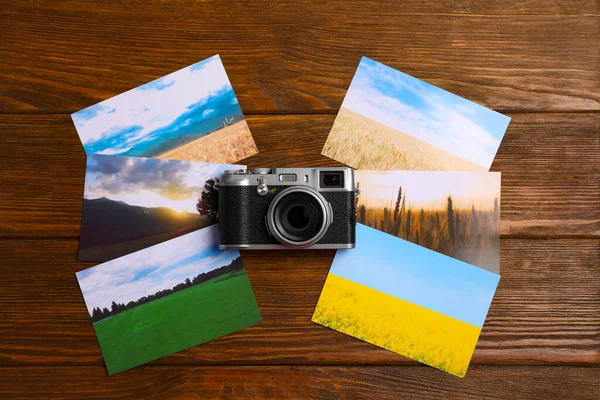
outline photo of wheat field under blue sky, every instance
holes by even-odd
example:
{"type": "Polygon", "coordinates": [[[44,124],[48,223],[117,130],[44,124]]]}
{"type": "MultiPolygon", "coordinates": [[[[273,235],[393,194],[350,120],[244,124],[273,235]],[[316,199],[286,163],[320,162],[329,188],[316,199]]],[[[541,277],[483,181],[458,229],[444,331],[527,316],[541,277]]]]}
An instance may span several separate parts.
{"type": "Polygon", "coordinates": [[[182,160],[229,163],[234,162],[258,152],[220,58],[217,55],[72,114],[72,118],[87,154],[98,154],[153,157],[182,160]]]}
{"type": "Polygon", "coordinates": [[[494,295],[500,276],[379,231],[361,224],[356,225],[356,249],[337,251],[313,316],[312,321],[458,376],[464,377],[494,295]]]}
{"type": "Polygon", "coordinates": [[[151,158],[118,156],[92,154],[87,157],[85,184],[78,258],[83,261],[107,261],[182,235],[215,223],[217,219],[206,213],[201,213],[198,205],[207,184],[220,178],[225,170],[236,170],[245,167],[238,165],[192,162],[151,158]]]}
{"type": "Polygon", "coordinates": [[[238,251],[226,251],[218,249],[218,227],[214,225],[79,272],[76,275],[102,351],[109,375],[114,374],[259,323],[262,319],[251,287],[238,251]]]}
{"type": "Polygon", "coordinates": [[[360,62],[325,145],[322,154],[358,169],[448,170],[461,171],[485,171],[489,169],[510,121],[508,117],[363,56],[360,62]]]}

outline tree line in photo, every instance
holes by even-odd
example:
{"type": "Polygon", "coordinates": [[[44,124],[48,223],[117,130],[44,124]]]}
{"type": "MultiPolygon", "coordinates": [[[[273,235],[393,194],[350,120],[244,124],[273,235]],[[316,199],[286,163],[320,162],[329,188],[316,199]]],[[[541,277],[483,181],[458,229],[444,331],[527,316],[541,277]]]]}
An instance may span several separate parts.
{"type": "Polygon", "coordinates": [[[112,302],[110,310],[106,307],[103,308],[95,307],[90,315],[93,323],[97,322],[109,317],[138,306],[167,296],[174,293],[191,287],[205,282],[230,272],[236,271],[245,268],[240,257],[238,257],[229,264],[215,269],[208,272],[203,272],[192,279],[186,278],[186,280],[174,286],[173,288],[161,290],[153,294],[142,297],[136,301],[131,301],[127,304],[112,302]]]}
{"type": "Polygon", "coordinates": [[[406,193],[399,187],[396,198],[391,200],[389,207],[372,208],[361,205],[359,200],[357,220],[361,223],[416,244],[475,265],[484,266],[496,264],[498,260],[489,258],[489,254],[496,254],[492,250],[499,248],[499,207],[498,198],[495,198],[489,209],[476,209],[474,205],[469,208],[455,208],[451,194],[446,200],[445,208],[435,209],[413,209],[406,206],[406,193]]]}

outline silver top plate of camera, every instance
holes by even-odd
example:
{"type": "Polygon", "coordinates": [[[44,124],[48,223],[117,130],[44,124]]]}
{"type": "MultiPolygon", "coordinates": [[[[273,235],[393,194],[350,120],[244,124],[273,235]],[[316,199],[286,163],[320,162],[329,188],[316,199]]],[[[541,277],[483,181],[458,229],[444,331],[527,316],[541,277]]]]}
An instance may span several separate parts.
{"type": "Polygon", "coordinates": [[[354,179],[354,172],[352,168],[344,167],[331,167],[327,168],[256,168],[248,170],[226,170],[218,186],[308,186],[316,189],[319,191],[338,191],[343,190],[352,191],[356,191],[354,179]],[[330,181],[326,182],[322,181],[325,174],[330,181]],[[340,174],[332,174],[330,174],[336,172],[340,174]],[[334,181],[337,179],[342,181],[334,181]]]}

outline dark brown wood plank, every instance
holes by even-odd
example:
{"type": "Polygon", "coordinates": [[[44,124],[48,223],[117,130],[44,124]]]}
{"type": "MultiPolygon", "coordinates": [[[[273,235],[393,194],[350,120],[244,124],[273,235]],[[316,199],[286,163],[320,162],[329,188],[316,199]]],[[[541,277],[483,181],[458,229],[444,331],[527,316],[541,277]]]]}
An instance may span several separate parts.
{"type": "Polygon", "coordinates": [[[206,367],[183,368],[167,367],[144,367],[107,378],[104,368],[93,366],[64,366],[54,367],[0,368],[3,378],[0,382],[0,396],[15,399],[83,398],[90,399],[188,398],[259,399],[303,399],[307,398],[348,399],[396,399],[401,398],[420,399],[443,398],[480,399],[519,399],[544,400],[557,398],[577,400],[597,398],[600,369],[576,367],[473,367],[465,379],[459,379],[427,367],[376,366],[346,367],[319,366],[301,367],[286,366],[274,367],[206,367]]]}
{"type": "MultiPolygon", "coordinates": [[[[600,240],[523,240],[501,240],[501,265],[502,279],[486,321],[473,360],[474,365],[569,364],[587,365],[600,362],[600,240]]],[[[334,255],[333,251],[269,252],[267,263],[263,253],[247,251],[242,254],[264,321],[259,325],[156,361],[157,364],[416,364],[408,359],[313,323],[310,319],[334,255]]],[[[3,272],[0,276],[2,315],[0,319],[0,365],[14,365],[48,363],[72,363],[101,365],[103,361],[74,273],[94,264],[76,261],[77,240],[5,240],[0,242],[0,256],[3,272]]]]}
{"type": "MultiPolygon", "coordinates": [[[[600,237],[600,114],[552,114],[515,114],[491,170],[502,172],[501,233],[503,237],[600,237]]],[[[85,154],[69,116],[65,115],[4,115],[0,122],[0,136],[4,139],[0,150],[2,190],[0,194],[0,237],[56,237],[75,238],[79,235],[85,168],[85,154]]],[[[260,152],[245,161],[250,167],[281,166],[305,167],[312,166],[333,166],[341,164],[319,154],[334,120],[334,115],[248,116],[248,122],[260,152]]]]}
{"type": "Polygon", "coordinates": [[[414,1],[399,4],[391,2],[295,2],[289,5],[258,1],[240,4],[204,2],[201,7],[191,0],[179,1],[176,7],[164,0],[99,2],[46,0],[33,2],[9,2],[2,7],[0,59],[0,112],[70,113],[220,52],[244,111],[249,114],[282,113],[335,112],[339,107],[361,56],[365,55],[499,111],[600,110],[600,19],[598,2],[587,0],[581,4],[545,0],[521,2],[453,2],[425,3],[414,1]]]}
{"type": "MultiPolygon", "coordinates": [[[[366,11],[378,9],[389,15],[429,14],[490,15],[576,15],[585,16],[600,15],[600,7],[595,0],[581,0],[577,2],[572,2],[556,0],[530,0],[512,1],[492,0],[484,2],[473,0],[464,0],[459,3],[452,1],[445,0],[434,2],[425,2],[417,0],[406,0],[400,8],[394,0],[363,0],[361,5],[366,11]]],[[[119,17],[135,22],[139,22],[140,11],[150,18],[157,18],[166,11],[174,12],[178,10],[164,10],[171,3],[167,0],[139,1],[129,2],[119,1],[115,2],[122,6],[119,17]]],[[[356,10],[356,6],[348,5],[345,9],[340,9],[341,1],[333,1],[315,6],[315,2],[311,0],[298,0],[290,4],[282,4],[276,8],[283,9],[287,12],[317,11],[337,15],[346,12],[347,7],[351,12],[356,10]]],[[[232,14],[247,11],[249,6],[253,6],[259,10],[263,11],[274,7],[266,7],[256,0],[243,3],[212,2],[203,6],[202,10],[208,13],[217,11],[232,14]]],[[[95,13],[107,17],[114,13],[115,6],[110,4],[97,4],[91,0],[71,0],[66,3],[79,7],[87,14],[95,13]]],[[[34,5],[12,5],[14,9],[53,13],[63,13],[67,11],[65,5],[47,1],[39,1],[34,5]]],[[[188,0],[181,3],[185,5],[194,5],[188,0]]],[[[178,16],[183,16],[180,9],[178,16]]]]}

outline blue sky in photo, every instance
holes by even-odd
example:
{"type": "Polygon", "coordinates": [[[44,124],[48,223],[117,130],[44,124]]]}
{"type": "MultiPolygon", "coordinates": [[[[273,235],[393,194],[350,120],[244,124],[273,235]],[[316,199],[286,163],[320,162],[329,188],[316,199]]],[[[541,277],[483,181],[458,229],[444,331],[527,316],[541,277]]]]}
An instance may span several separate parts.
{"type": "Polygon", "coordinates": [[[238,251],[226,251],[218,249],[218,228],[216,224],[208,227],[99,265],[76,273],[77,278],[89,312],[96,307],[105,307],[110,308],[112,301],[125,304],[161,290],[171,288],[187,278],[191,279],[199,274],[227,265],[236,258],[240,256],[238,251]]]}
{"type": "Polygon", "coordinates": [[[87,154],[102,154],[152,157],[180,144],[178,138],[187,135],[202,136],[222,128],[224,120],[242,121],[244,117],[220,59],[217,55],[92,106],[72,114],[72,118],[87,154]]]}
{"type": "Polygon", "coordinates": [[[342,106],[355,112],[389,126],[403,133],[410,135],[470,161],[489,168],[510,121],[508,117],[423,81],[367,58],[363,57],[356,72],[342,106]]]}
{"type": "Polygon", "coordinates": [[[482,327],[499,281],[500,276],[460,261],[361,224],[356,225],[356,249],[338,250],[331,267],[330,273],[462,321],[478,327],[482,327]]]}

